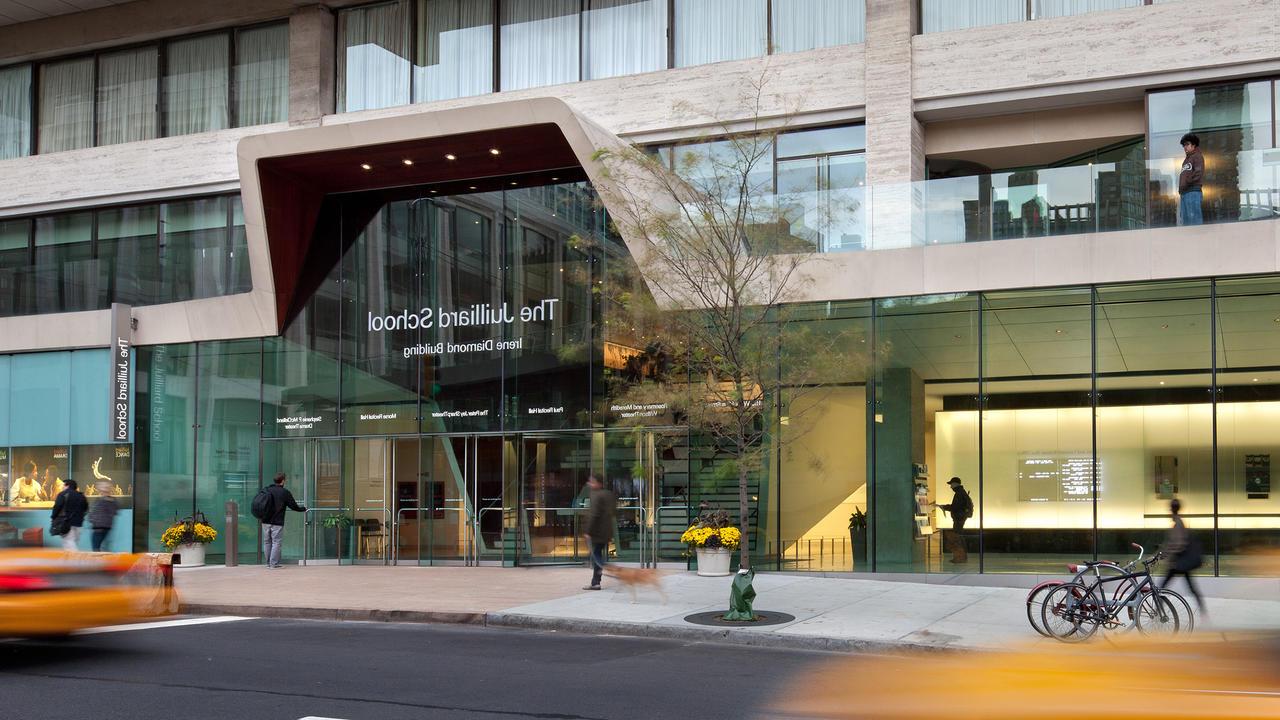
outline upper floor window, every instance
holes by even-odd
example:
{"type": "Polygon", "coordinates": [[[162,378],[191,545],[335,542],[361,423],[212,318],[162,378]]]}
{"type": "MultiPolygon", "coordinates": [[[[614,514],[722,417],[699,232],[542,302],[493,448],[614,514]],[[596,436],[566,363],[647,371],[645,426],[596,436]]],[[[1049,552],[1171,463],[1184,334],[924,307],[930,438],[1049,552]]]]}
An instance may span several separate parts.
{"type": "Polygon", "coordinates": [[[921,0],[921,31],[925,33],[1001,24],[1036,19],[1075,15],[1102,10],[1111,10],[1152,4],[1152,0],[921,0]]]}
{"type": "Polygon", "coordinates": [[[135,141],[288,120],[288,27],[285,22],[173,39],[163,42],[26,65],[0,68],[0,159],[135,141]]]}
{"type": "Polygon", "coordinates": [[[864,34],[865,0],[481,0],[392,0],[343,10],[338,12],[337,105],[339,113],[377,108],[626,75],[763,55],[862,42],[864,34]]]}

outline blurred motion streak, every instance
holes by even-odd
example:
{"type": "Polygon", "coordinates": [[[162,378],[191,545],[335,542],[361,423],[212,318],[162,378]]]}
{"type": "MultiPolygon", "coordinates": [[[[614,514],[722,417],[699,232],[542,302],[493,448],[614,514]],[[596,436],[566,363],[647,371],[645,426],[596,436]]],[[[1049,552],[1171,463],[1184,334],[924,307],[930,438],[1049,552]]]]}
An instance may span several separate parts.
{"type": "Polygon", "coordinates": [[[1044,643],[1022,651],[983,652],[979,651],[841,660],[822,665],[775,709],[779,715],[796,718],[930,718],[965,719],[1087,718],[1091,720],[1195,718],[1214,719],[1280,718],[1280,635],[1228,635],[1207,633],[1200,638],[1159,642],[1129,637],[1117,642],[1095,642],[1078,647],[1044,643]]]}
{"type": "Polygon", "coordinates": [[[51,549],[0,549],[0,637],[19,637],[63,635],[86,628],[139,621],[176,613],[179,598],[173,585],[172,565],[168,555],[67,552],[51,549]]]}

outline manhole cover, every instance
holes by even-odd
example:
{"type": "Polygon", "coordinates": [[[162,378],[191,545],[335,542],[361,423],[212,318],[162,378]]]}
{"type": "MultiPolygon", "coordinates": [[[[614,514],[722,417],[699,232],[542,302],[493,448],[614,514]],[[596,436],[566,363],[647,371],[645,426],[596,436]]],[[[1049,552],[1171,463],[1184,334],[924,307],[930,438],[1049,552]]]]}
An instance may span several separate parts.
{"type": "Polygon", "coordinates": [[[726,611],[721,610],[708,612],[697,613],[684,617],[685,621],[693,624],[722,627],[757,627],[782,624],[794,621],[795,616],[785,613],[768,610],[755,612],[757,619],[753,621],[726,621],[722,619],[726,611]]]}

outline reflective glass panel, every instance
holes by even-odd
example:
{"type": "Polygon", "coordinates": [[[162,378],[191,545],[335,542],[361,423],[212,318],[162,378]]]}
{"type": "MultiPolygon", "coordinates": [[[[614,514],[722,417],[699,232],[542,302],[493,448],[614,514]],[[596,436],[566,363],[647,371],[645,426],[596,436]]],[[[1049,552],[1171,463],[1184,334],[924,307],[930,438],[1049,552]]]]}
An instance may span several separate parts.
{"type": "Polygon", "coordinates": [[[1032,17],[1037,19],[1075,15],[1091,12],[1141,6],[1145,4],[1142,0],[1033,0],[1032,9],[1032,17]]]}
{"type": "Polygon", "coordinates": [[[1022,21],[1027,19],[1027,6],[1025,0],[922,0],[921,9],[921,20],[922,32],[926,33],[1022,21]]]}
{"type": "Polygon", "coordinates": [[[216,296],[226,294],[229,257],[228,197],[215,197],[163,204],[161,220],[163,232],[160,251],[162,278],[159,302],[171,302],[216,296]]]}
{"type": "Polygon", "coordinates": [[[99,295],[105,288],[107,277],[99,272],[99,265],[92,255],[92,213],[84,212],[37,218],[35,225],[35,294],[40,313],[77,311],[96,309],[99,295]]]}
{"type": "Polygon", "coordinates": [[[98,211],[97,216],[98,231],[97,256],[102,262],[111,280],[109,291],[99,302],[99,307],[107,307],[113,302],[141,305],[153,304],[158,296],[160,272],[158,237],[158,207],[153,205],[115,208],[98,211]]]}
{"type": "Polygon", "coordinates": [[[414,62],[413,93],[415,102],[421,102],[477,95],[493,91],[493,3],[489,0],[418,0],[417,54],[414,62]]]}
{"type": "Polygon", "coordinates": [[[410,5],[405,0],[391,3],[342,10],[338,16],[337,112],[347,112],[408,104],[410,100],[410,5]]]}
{"type": "Polygon", "coordinates": [[[761,56],[766,54],[767,15],[766,0],[675,0],[675,66],[684,67],[715,62],[761,56]]]}
{"type": "Polygon", "coordinates": [[[773,52],[791,52],[833,46],[860,43],[864,41],[865,17],[865,0],[772,0],[773,22],[773,52]]]}
{"type": "Polygon", "coordinates": [[[32,114],[31,100],[32,68],[29,64],[0,68],[0,159],[14,158],[28,155],[31,150],[32,114]]]}
{"type": "Polygon", "coordinates": [[[501,90],[511,90],[572,82],[579,80],[579,0],[516,0],[502,4],[501,54],[501,90]]]}
{"type": "Polygon", "coordinates": [[[584,26],[583,79],[595,79],[661,70],[667,68],[667,3],[663,0],[589,0],[584,26]]]}

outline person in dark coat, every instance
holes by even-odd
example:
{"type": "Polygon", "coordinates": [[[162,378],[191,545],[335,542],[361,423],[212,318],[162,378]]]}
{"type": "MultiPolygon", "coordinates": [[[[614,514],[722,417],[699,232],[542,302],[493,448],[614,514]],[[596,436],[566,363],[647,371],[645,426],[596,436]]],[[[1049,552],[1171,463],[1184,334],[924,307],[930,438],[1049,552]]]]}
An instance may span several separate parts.
{"type": "Polygon", "coordinates": [[[118,511],[118,504],[111,494],[113,489],[110,482],[97,482],[95,487],[100,497],[95,500],[88,514],[88,518],[92,529],[91,544],[93,552],[100,552],[107,536],[113,527],[114,519],[118,511]]]}
{"type": "Polygon", "coordinates": [[[1205,602],[1192,578],[1191,571],[1200,567],[1203,563],[1203,550],[1199,542],[1186,526],[1180,515],[1181,503],[1179,499],[1173,499],[1170,504],[1170,508],[1173,524],[1166,536],[1163,549],[1170,557],[1170,566],[1160,588],[1167,587],[1176,576],[1182,576],[1196,600],[1202,615],[1206,613],[1205,602]]]}
{"type": "Polygon", "coordinates": [[[589,497],[589,510],[584,530],[584,534],[591,549],[590,559],[593,571],[590,585],[584,587],[583,590],[599,590],[604,566],[607,560],[607,548],[612,539],[615,522],[616,498],[612,492],[604,487],[602,482],[593,475],[588,477],[589,497]]]}
{"type": "Polygon", "coordinates": [[[280,563],[286,512],[290,510],[305,512],[306,508],[298,505],[290,491],[283,486],[287,476],[283,473],[278,473],[274,478],[274,483],[266,489],[272,497],[272,510],[262,522],[264,558],[268,568],[276,569],[281,567],[280,563]]]}
{"type": "Polygon", "coordinates": [[[63,491],[57,495],[51,514],[51,518],[58,518],[60,514],[66,516],[67,528],[62,540],[62,546],[64,550],[72,551],[77,549],[80,535],[88,508],[88,503],[84,495],[78,491],[77,483],[73,480],[65,480],[63,491]]]}
{"type": "Polygon", "coordinates": [[[950,536],[950,540],[952,552],[952,563],[960,564],[967,563],[967,546],[963,534],[964,526],[968,518],[973,517],[974,507],[972,500],[959,477],[952,477],[948,483],[953,492],[952,503],[938,506],[951,515],[953,527],[950,536]]]}

